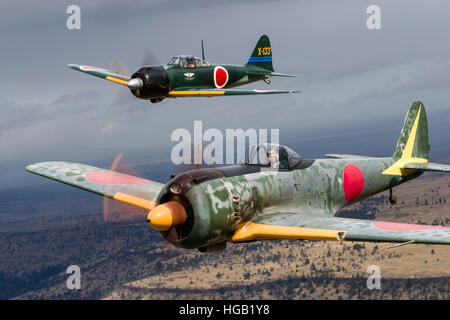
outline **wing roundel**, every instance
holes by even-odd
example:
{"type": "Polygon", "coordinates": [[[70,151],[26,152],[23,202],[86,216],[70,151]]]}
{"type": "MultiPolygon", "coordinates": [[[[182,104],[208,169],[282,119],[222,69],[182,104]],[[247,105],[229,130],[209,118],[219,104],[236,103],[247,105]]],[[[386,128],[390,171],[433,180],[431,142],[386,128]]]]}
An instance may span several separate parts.
{"type": "Polygon", "coordinates": [[[43,162],[27,166],[26,170],[32,173],[48,178],[88,191],[143,209],[150,210],[155,206],[155,202],[158,195],[164,184],[145,179],[140,178],[83,164],[67,162],[43,162]]]}

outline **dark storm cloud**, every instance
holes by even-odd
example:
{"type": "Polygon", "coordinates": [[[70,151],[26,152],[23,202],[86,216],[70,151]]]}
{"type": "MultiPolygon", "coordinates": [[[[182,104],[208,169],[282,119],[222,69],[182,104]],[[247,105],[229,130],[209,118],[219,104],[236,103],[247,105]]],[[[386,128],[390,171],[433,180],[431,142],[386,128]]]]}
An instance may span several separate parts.
{"type": "MultiPolygon", "coordinates": [[[[372,1],[121,1],[17,1],[7,0],[0,3],[0,36],[2,40],[1,71],[6,77],[0,88],[0,148],[3,152],[0,161],[36,158],[36,154],[68,160],[71,153],[83,154],[87,157],[100,157],[103,149],[131,147],[152,151],[154,147],[171,145],[170,134],[176,128],[192,129],[194,120],[204,120],[204,128],[296,128],[299,135],[310,136],[311,130],[323,130],[323,134],[346,123],[382,119],[388,115],[402,119],[412,101],[420,99],[432,110],[448,109],[450,77],[450,45],[448,40],[450,4],[446,1],[377,1],[381,8],[382,30],[369,31],[366,27],[366,8],[372,1]],[[200,38],[205,40],[206,56],[211,62],[243,64],[246,60],[261,33],[270,34],[274,55],[274,66],[278,72],[301,74],[298,78],[274,78],[270,87],[276,89],[288,88],[303,90],[300,94],[263,97],[239,97],[204,99],[167,99],[158,105],[133,98],[126,88],[70,70],[66,63],[78,63],[107,67],[114,56],[118,56],[130,72],[136,70],[148,50],[163,64],[174,54],[200,54],[200,38]],[[67,31],[65,10],[70,3],[80,5],[82,14],[82,30],[67,31]]],[[[269,88],[262,82],[249,86],[253,88],[269,88]]]]}
{"type": "Polygon", "coordinates": [[[5,116],[0,118],[0,137],[11,129],[22,129],[34,124],[46,122],[65,117],[73,117],[75,114],[79,116],[91,111],[92,109],[97,107],[95,101],[99,97],[97,93],[93,91],[86,91],[76,95],[64,95],[49,103],[43,104],[18,104],[14,102],[6,102],[0,104],[0,109],[5,116]]]}

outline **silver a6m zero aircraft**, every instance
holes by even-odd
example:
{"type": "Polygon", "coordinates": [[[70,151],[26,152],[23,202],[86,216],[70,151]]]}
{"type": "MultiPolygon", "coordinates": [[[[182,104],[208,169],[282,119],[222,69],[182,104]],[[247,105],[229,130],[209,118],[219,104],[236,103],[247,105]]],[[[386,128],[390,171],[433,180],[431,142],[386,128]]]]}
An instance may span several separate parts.
{"type": "MultiPolygon", "coordinates": [[[[289,239],[392,242],[401,244],[416,243],[450,244],[450,228],[445,227],[353,219],[334,217],[337,211],[344,207],[413,179],[427,171],[450,172],[450,166],[429,162],[428,126],[425,108],[421,102],[414,102],[407,115],[394,154],[383,158],[336,154],[328,155],[329,159],[303,159],[288,147],[270,144],[257,145],[250,148],[246,161],[237,165],[188,171],[175,176],[165,184],[81,164],[66,162],[44,162],[30,165],[25,169],[30,172],[86,190],[130,205],[148,210],[147,223],[153,228],[160,231],[165,239],[177,247],[189,249],[197,248],[203,252],[212,252],[224,249],[228,242],[243,242],[259,240],[289,239]]],[[[391,191],[390,199],[393,204],[396,200],[391,191]]]]}

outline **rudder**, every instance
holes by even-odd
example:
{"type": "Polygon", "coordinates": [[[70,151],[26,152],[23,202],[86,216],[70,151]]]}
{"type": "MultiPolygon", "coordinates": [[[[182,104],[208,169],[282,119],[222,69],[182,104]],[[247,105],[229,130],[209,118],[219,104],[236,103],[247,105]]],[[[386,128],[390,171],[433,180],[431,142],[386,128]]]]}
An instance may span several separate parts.
{"type": "Polygon", "coordinates": [[[274,71],[272,63],[272,51],[269,38],[268,36],[264,34],[259,39],[246,65],[255,66],[272,72],[274,71]]]}
{"type": "Polygon", "coordinates": [[[428,136],[428,126],[425,108],[422,102],[418,101],[413,102],[407,115],[401,132],[393,158],[397,160],[402,158],[404,159],[417,158],[429,160],[429,152],[430,148],[428,136]]]}

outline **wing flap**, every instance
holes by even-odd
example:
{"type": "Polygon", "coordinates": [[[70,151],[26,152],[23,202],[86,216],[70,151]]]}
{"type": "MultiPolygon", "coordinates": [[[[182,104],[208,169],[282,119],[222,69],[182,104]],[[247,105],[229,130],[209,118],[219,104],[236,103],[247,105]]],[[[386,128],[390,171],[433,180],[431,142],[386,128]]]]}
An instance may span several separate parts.
{"type": "Polygon", "coordinates": [[[72,69],[78,71],[91,75],[110,81],[123,85],[127,86],[129,79],[130,81],[130,77],[120,74],[116,72],[96,67],[71,64],[67,65],[72,69]]]}
{"type": "Polygon", "coordinates": [[[301,92],[297,90],[261,90],[257,89],[249,90],[222,89],[202,89],[200,90],[174,90],[170,91],[168,95],[175,98],[182,97],[212,97],[216,96],[239,95],[252,95],[271,94],[275,94],[294,93],[301,92]]]}
{"type": "Polygon", "coordinates": [[[275,213],[265,216],[260,216],[245,224],[238,229],[231,239],[232,242],[251,241],[268,239],[273,240],[277,239],[318,240],[374,241],[375,242],[421,243],[440,244],[450,244],[450,228],[440,226],[420,225],[379,221],[374,221],[333,217],[317,212],[317,215],[293,213],[275,213]]]}
{"type": "Polygon", "coordinates": [[[164,184],[119,173],[83,164],[67,162],[42,162],[27,166],[26,170],[32,173],[60,182],[97,194],[140,208],[149,210],[153,208],[157,197],[164,184]]]}

